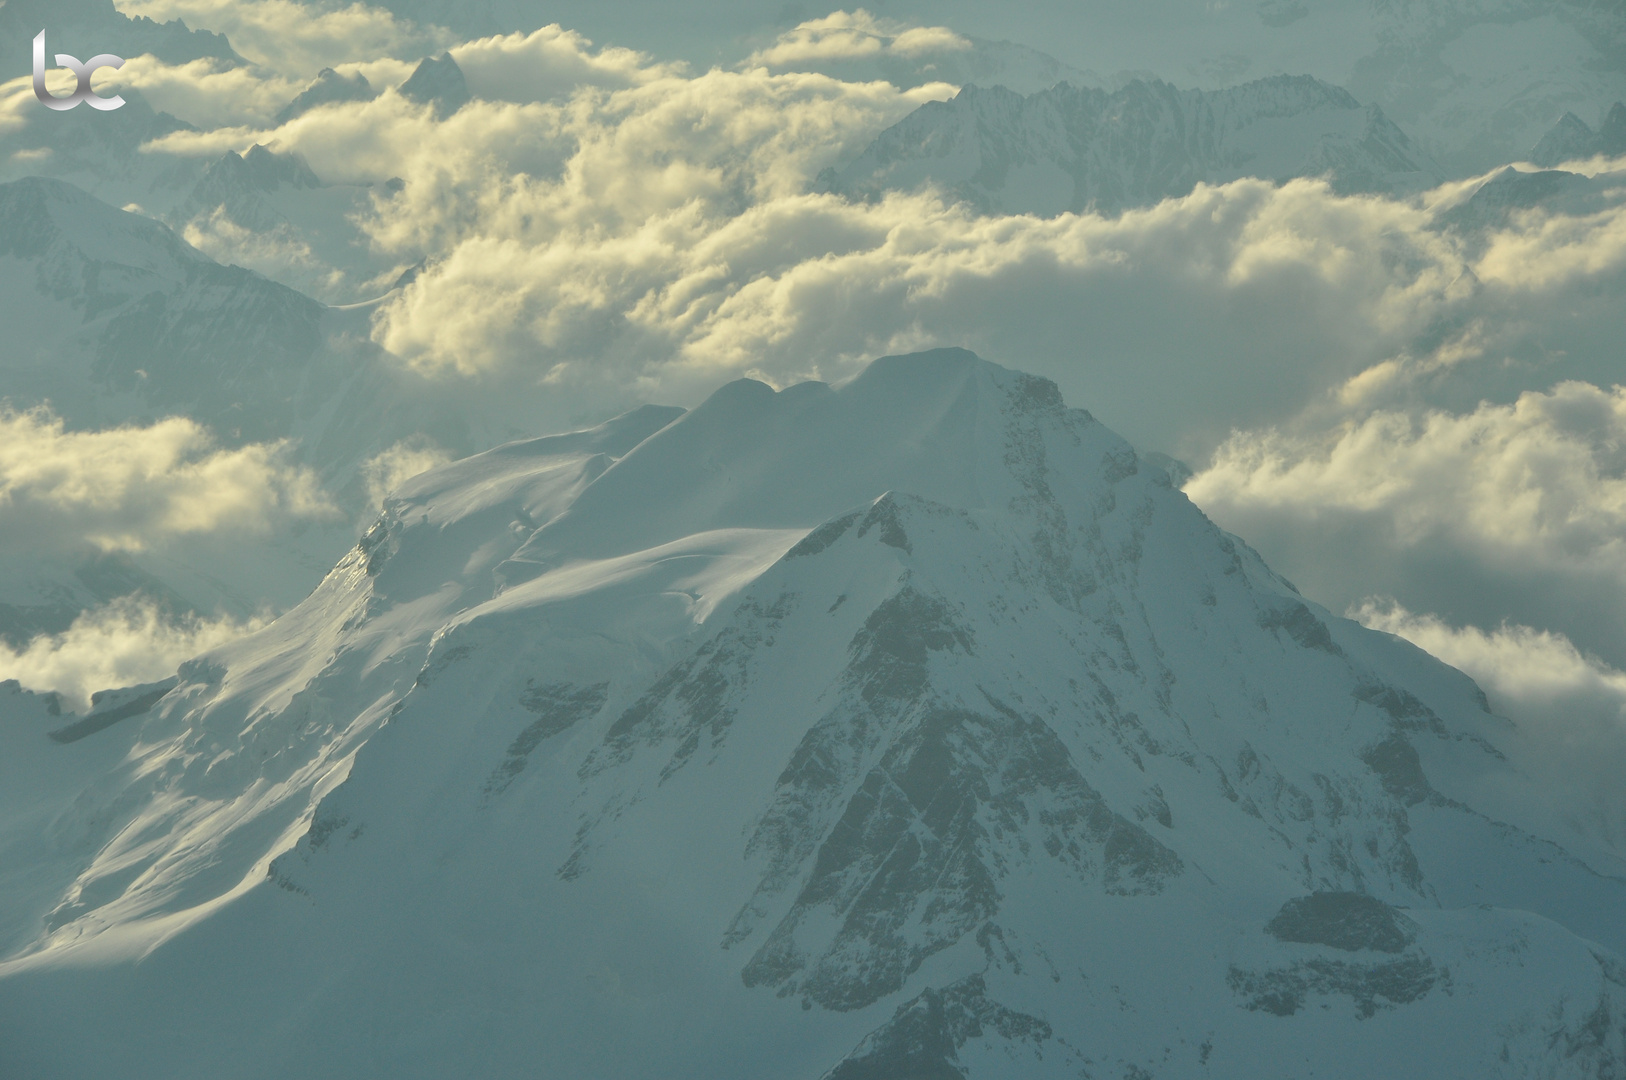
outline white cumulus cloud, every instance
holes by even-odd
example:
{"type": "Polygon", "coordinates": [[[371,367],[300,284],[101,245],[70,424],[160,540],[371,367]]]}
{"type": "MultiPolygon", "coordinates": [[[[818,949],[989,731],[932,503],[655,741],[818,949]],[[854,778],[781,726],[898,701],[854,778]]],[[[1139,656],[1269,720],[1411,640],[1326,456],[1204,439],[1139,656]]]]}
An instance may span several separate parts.
{"type": "Polygon", "coordinates": [[[945,27],[921,27],[879,18],[862,8],[850,12],[838,10],[824,17],[805,21],[778,36],[772,44],[751,54],[745,65],[781,70],[821,70],[819,65],[833,61],[872,59],[887,55],[913,59],[932,54],[966,52],[974,46],[971,40],[945,27]]]}
{"type": "Polygon", "coordinates": [[[15,549],[29,547],[52,550],[59,544],[87,542],[103,550],[140,550],[168,536],[226,531],[261,533],[289,519],[330,517],[334,511],[313,473],[290,462],[285,444],[252,444],[237,448],[218,448],[207,430],[192,420],[176,417],[149,425],[74,432],[46,409],[0,413],[0,541],[15,549]]]}
{"type": "Polygon", "coordinates": [[[1188,495],[1226,527],[1245,535],[1313,595],[1341,603],[1378,588],[1470,622],[1495,623],[1508,619],[1557,628],[1618,664],[1626,598],[1626,390],[1567,380],[1548,391],[1526,391],[1510,404],[1483,403],[1470,411],[1380,409],[1325,429],[1238,431],[1184,487],[1188,495]]]}

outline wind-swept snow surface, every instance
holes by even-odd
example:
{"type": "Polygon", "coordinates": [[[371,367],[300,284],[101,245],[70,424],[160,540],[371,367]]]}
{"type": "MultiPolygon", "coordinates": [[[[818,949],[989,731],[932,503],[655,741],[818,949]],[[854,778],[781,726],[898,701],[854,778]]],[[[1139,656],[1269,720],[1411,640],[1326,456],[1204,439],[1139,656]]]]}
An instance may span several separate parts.
{"type": "Polygon", "coordinates": [[[1042,381],[948,350],[880,360],[844,388],[731,383],[691,413],[646,408],[589,431],[507,445],[413,479],[308,601],[261,632],[183,665],[175,685],[136,688],[82,719],[50,715],[51,703],[0,688],[1,1073],[25,1077],[669,1077],[673,1078],[1611,1076],[1626,1065],[1626,881],[1617,862],[1571,854],[1505,754],[1514,734],[1465,677],[1397,639],[1327,615],[1201,515],[1157,468],[1042,381]]]}

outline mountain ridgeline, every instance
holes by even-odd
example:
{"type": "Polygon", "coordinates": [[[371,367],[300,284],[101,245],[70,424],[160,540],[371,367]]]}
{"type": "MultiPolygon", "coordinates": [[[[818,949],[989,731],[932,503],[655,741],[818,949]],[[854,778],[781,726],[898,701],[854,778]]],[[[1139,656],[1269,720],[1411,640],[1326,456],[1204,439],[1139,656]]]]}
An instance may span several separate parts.
{"type": "Polygon", "coordinates": [[[31,694],[0,692],[4,765],[40,782],[0,783],[0,812],[39,827],[0,834],[0,879],[12,917],[0,930],[0,1072],[52,1080],[117,1066],[124,1077],[520,1075],[989,1080],[1021,1077],[1614,1076],[1626,1065],[1626,881],[1617,862],[1579,858],[1523,806],[1510,732],[1470,680],[1402,641],[1329,615],[1206,519],[1155,466],[1042,379],[946,350],[879,360],[845,387],[732,382],[691,412],[646,407],[586,431],[506,445],[414,478],[307,601],[262,631],[184,664],[175,680],[109,698],[101,720],[64,718],[31,694]]]}

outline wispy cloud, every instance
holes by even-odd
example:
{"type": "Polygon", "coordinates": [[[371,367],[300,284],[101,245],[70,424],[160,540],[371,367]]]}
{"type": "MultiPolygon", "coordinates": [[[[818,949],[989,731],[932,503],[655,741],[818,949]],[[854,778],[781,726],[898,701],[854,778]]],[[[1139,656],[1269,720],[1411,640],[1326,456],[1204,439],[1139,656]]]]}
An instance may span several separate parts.
{"type": "Polygon", "coordinates": [[[362,472],[367,487],[370,504],[374,507],[381,507],[386,497],[404,481],[448,462],[451,456],[425,437],[420,436],[399,441],[365,463],[362,472]]]}

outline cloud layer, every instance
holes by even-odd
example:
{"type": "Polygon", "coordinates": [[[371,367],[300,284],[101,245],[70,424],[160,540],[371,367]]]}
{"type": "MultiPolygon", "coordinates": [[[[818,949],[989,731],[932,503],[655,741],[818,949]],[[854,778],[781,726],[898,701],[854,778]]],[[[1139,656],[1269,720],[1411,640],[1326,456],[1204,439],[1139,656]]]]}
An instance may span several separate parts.
{"type": "MultiPolygon", "coordinates": [[[[1440,219],[1467,189],[1461,185],[1415,201],[1337,196],[1318,181],[1241,181],[1111,219],[1074,214],[1052,219],[981,217],[927,193],[862,204],[810,193],[819,170],[855,156],[877,132],[924,101],[954,92],[946,83],[913,88],[761,67],[693,74],[553,28],[455,47],[471,83],[485,95],[445,118],[396,94],[319,109],[274,130],[248,125],[173,134],[151,150],[204,157],[262,142],[300,152],[327,181],[376,185],[372,205],[355,223],[382,266],[430,261],[413,286],[378,312],[376,340],[419,369],[544,381],[605,405],[656,396],[688,402],[724,378],[749,372],[777,383],[847,374],[878,353],[930,344],[960,344],[1057,378],[1069,395],[1144,444],[1201,457],[1235,428],[1279,422],[1317,403],[1335,386],[1352,407],[1428,397],[1438,404],[1473,405],[1472,392],[1502,400],[1565,376],[1601,381],[1626,267],[1626,203],[1585,215],[1526,213],[1487,235],[1465,238],[1440,219]]],[[[833,17],[800,27],[762,55],[897,48],[868,22],[833,17]]]]}
{"type": "MultiPolygon", "coordinates": [[[[1486,178],[1466,179],[1412,200],[1338,196],[1321,182],[1243,180],[1119,216],[983,217],[927,193],[858,204],[812,192],[819,170],[852,158],[884,127],[953,86],[876,80],[878,58],[913,62],[966,53],[966,38],[847,12],[803,23],[735,68],[699,72],[591,42],[558,26],[453,47],[478,98],[446,118],[389,90],[407,71],[370,58],[378,99],[327,106],[271,131],[254,121],[166,138],[152,152],[204,156],[261,142],[300,152],[326,180],[375,185],[356,227],[384,271],[426,259],[424,272],[375,311],[373,337],[408,365],[485,394],[542,393],[541,429],[650,400],[692,404],[725,379],[748,374],[782,386],[805,378],[842,379],[882,353],[950,343],[1056,379],[1069,397],[1147,448],[1173,451],[1199,467],[1190,494],[1224,524],[1249,538],[1314,596],[1341,606],[1377,590],[1465,623],[1547,626],[1625,665],[1619,469],[1607,450],[1618,422],[1619,303],[1626,297],[1626,208],[1600,162],[1597,194],[1579,210],[1534,207],[1468,230],[1451,217],[1486,178]],[[863,64],[864,80],[837,75],[863,64]]],[[[231,238],[269,272],[307,258],[287,237],[231,238]]]]}
{"type": "Polygon", "coordinates": [[[412,57],[427,54],[452,43],[448,34],[439,28],[418,26],[396,18],[387,8],[360,3],[316,5],[284,0],[124,0],[119,9],[130,16],[144,16],[159,22],[181,19],[189,25],[226,34],[236,52],[264,68],[297,77],[309,78],[322,68],[380,56],[412,57]]]}

